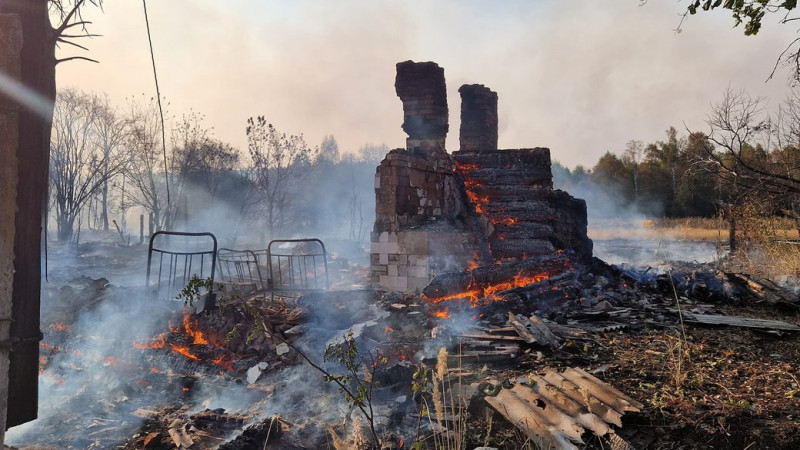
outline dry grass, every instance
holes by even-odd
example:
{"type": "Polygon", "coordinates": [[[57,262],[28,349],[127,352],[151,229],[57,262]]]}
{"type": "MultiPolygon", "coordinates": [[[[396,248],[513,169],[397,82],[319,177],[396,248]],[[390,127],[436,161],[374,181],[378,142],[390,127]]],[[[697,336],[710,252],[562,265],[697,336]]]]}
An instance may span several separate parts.
{"type": "MultiPolygon", "coordinates": [[[[667,238],[672,239],[711,241],[728,241],[729,222],[715,218],[696,218],[668,218],[633,220],[598,220],[590,222],[589,238],[602,240],[619,238],[632,239],[640,238],[653,239],[667,238]]],[[[792,220],[784,218],[760,219],[761,224],[752,224],[769,230],[773,239],[800,239],[797,231],[792,220]]]]}
{"type": "MultiPolygon", "coordinates": [[[[740,220],[738,236],[740,248],[736,254],[724,259],[721,268],[730,271],[739,271],[774,279],[784,276],[795,277],[800,276],[800,245],[796,242],[800,237],[793,221],[787,218],[771,217],[745,217],[740,220]]],[[[618,219],[594,221],[590,224],[589,237],[598,240],[626,239],[673,240],[716,242],[725,248],[729,242],[729,223],[719,218],[659,218],[657,219],[623,220],[618,219]]]]}

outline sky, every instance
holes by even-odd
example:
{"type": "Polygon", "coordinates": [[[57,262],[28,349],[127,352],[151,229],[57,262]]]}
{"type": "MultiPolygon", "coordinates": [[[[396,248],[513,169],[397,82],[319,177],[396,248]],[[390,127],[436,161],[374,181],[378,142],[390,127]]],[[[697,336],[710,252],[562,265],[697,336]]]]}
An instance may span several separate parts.
{"type": "MultiPolygon", "coordinates": [[[[459,87],[463,84],[484,84],[499,94],[499,148],[550,147],[552,159],[568,166],[593,166],[606,150],[621,154],[627,141],[637,139],[649,142],[665,139],[666,128],[706,130],[705,120],[710,109],[728,87],[768,99],[772,108],[789,94],[785,69],[780,68],[773,81],[766,81],[781,51],[796,37],[797,30],[769,18],[757,37],[745,37],[725,10],[691,16],[676,34],[687,1],[651,0],[642,6],[639,0],[555,0],[484,2],[473,0],[333,0],[150,0],[147,5],[161,94],[169,103],[167,113],[175,118],[191,111],[203,114],[215,137],[246,151],[246,118],[262,115],[281,132],[304,135],[309,145],[319,145],[326,135],[334,135],[342,152],[353,152],[366,143],[404,147],[402,104],[394,90],[395,64],[405,60],[434,61],[444,68],[450,114],[447,150],[457,151],[460,108],[459,87]]],[[[113,102],[123,107],[127,98],[156,95],[141,1],[106,0],[103,8],[85,11],[92,32],[103,36],[80,42],[91,49],[87,54],[65,46],[59,56],[83,55],[99,60],[99,64],[74,60],[57,66],[57,86],[107,93],[113,102]]]]}

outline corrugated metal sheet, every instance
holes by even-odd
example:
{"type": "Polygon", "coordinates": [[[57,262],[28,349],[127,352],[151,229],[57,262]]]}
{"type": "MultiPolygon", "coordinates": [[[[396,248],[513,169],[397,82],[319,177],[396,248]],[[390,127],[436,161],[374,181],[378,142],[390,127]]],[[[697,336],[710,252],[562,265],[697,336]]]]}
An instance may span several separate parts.
{"type": "Polygon", "coordinates": [[[642,404],[588,373],[578,368],[570,368],[561,373],[553,371],[546,373],[544,377],[534,376],[524,383],[517,383],[511,389],[502,388],[495,397],[485,397],[486,402],[529,437],[541,448],[568,449],[577,449],[575,444],[583,444],[582,435],[588,431],[600,436],[613,437],[616,442],[622,441],[620,437],[615,435],[614,426],[622,427],[621,418],[627,412],[638,412],[643,406],[642,404]]]}

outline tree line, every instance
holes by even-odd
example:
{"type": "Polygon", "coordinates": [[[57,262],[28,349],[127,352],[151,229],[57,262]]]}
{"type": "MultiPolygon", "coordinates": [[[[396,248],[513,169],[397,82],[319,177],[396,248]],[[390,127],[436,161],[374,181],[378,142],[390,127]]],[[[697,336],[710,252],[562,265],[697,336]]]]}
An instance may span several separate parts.
{"type": "Polygon", "coordinates": [[[746,215],[784,215],[797,220],[800,227],[800,97],[795,91],[773,112],[767,110],[765,99],[752,97],[745,92],[728,89],[719,101],[711,105],[707,120],[707,130],[679,132],[674,126],[667,129],[665,139],[646,144],[639,140],[628,141],[625,149],[618,153],[607,151],[591,169],[579,165],[571,170],[556,164],[553,170],[562,188],[579,190],[590,185],[618,199],[621,204],[644,214],[672,217],[700,216],[707,218],[722,213],[735,230],[737,220],[746,215]]]}
{"type": "Polygon", "coordinates": [[[226,233],[233,237],[255,229],[260,240],[295,236],[299,233],[316,233],[362,241],[370,230],[374,206],[371,191],[375,167],[389,149],[384,145],[364,144],[357,152],[340,153],[334,136],[326,136],[320,146],[309,145],[303,135],[281,132],[263,116],[249,118],[241,127],[247,138],[247,150],[243,151],[214,137],[212,128],[207,127],[201,114],[193,112],[161,122],[155,98],[129,98],[124,106],[114,105],[105,95],[64,88],[56,97],[51,138],[49,207],[59,241],[69,241],[82,227],[109,231],[113,224],[124,239],[127,212],[135,207],[148,217],[148,230],[196,230],[210,223],[224,223],[226,233]],[[162,130],[168,134],[166,149],[162,144],[162,130]]]}

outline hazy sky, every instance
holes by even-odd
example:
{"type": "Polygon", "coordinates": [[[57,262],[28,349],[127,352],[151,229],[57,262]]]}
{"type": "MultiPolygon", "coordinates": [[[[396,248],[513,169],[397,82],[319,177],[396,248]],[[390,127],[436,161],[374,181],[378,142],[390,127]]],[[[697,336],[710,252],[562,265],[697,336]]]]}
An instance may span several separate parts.
{"type": "MultiPolygon", "coordinates": [[[[481,83],[499,93],[500,148],[544,146],[551,148],[553,158],[571,167],[577,164],[592,166],[607,149],[621,154],[629,139],[662,140],[667,127],[703,129],[710,102],[717,101],[728,86],[768,98],[774,106],[787,94],[785,70],[765,84],[778,55],[797,35],[791,26],[767,23],[757,37],[746,37],[724,10],[691,17],[680,34],[674,32],[687,2],[654,0],[641,7],[638,0],[595,1],[531,0],[508,1],[424,0],[382,1],[150,0],[148,10],[162,95],[170,102],[169,113],[179,116],[191,109],[204,114],[216,137],[246,150],[245,119],[262,114],[282,132],[303,133],[310,144],[317,146],[325,135],[334,134],[342,151],[354,151],[364,143],[386,144],[392,148],[404,146],[402,106],[394,91],[395,63],[407,60],[436,62],[445,69],[450,111],[449,151],[457,150],[460,107],[458,88],[465,83],[481,83]]],[[[115,103],[124,104],[125,98],[155,92],[141,1],[106,0],[103,13],[91,11],[86,14],[94,22],[90,31],[104,35],[86,42],[100,65],[75,60],[58,66],[58,87],[74,86],[89,91],[106,91],[115,103]]],[[[63,54],[76,54],[70,47],[63,54]]]]}

